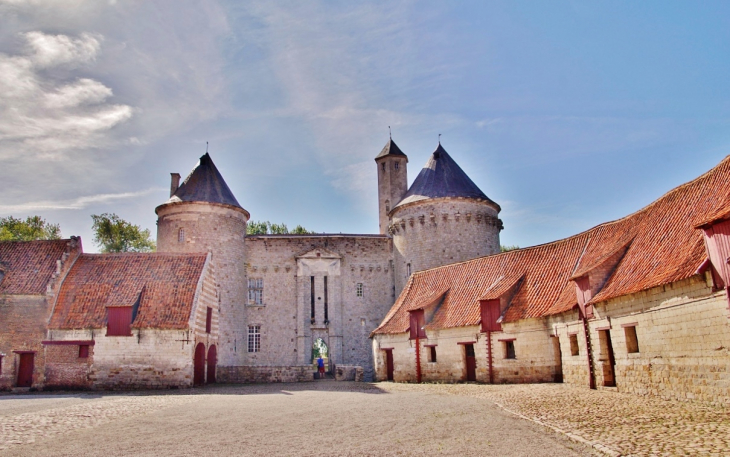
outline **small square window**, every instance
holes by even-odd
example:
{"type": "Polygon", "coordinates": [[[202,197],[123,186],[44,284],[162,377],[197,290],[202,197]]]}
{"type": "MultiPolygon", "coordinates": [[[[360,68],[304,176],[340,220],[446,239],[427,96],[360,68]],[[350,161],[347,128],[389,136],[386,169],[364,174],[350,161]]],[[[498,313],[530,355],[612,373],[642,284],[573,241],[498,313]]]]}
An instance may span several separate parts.
{"type": "Polygon", "coordinates": [[[362,297],[364,296],[364,292],[363,283],[357,283],[356,286],[356,296],[358,297],[362,297]]]}
{"type": "Polygon", "coordinates": [[[626,340],[627,353],[639,353],[639,347],[638,340],[636,332],[636,326],[629,326],[624,328],[626,340]]]}
{"type": "Polygon", "coordinates": [[[514,342],[515,341],[511,340],[509,341],[504,341],[504,358],[507,359],[516,359],[514,342]]]}
{"type": "Polygon", "coordinates": [[[261,344],[261,325],[249,325],[248,328],[248,352],[251,353],[260,352],[261,344]]]}
{"type": "Polygon", "coordinates": [[[78,357],[81,358],[88,358],[89,356],[89,345],[80,345],[79,348],[79,352],[78,357]]]}
{"type": "Polygon", "coordinates": [[[433,363],[437,362],[436,346],[432,346],[428,349],[430,349],[429,354],[429,362],[433,363]]]}
{"type": "Polygon", "coordinates": [[[579,355],[579,350],[578,339],[577,334],[571,334],[573,335],[569,335],[570,344],[571,356],[575,356],[579,355]]]}

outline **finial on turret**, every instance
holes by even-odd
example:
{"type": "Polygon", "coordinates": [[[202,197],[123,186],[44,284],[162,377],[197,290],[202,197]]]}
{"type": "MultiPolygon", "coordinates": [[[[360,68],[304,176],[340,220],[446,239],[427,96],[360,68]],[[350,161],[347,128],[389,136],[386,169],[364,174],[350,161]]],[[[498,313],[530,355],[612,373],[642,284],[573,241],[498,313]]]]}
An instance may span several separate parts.
{"type": "Polygon", "coordinates": [[[438,136],[438,143],[440,146],[440,139],[442,134],[439,133],[438,136]]]}
{"type": "Polygon", "coordinates": [[[389,130],[389,138],[392,139],[392,133],[391,128],[392,127],[388,126],[389,130]]]}
{"type": "Polygon", "coordinates": [[[206,140],[206,155],[208,152],[208,143],[206,140]]]}

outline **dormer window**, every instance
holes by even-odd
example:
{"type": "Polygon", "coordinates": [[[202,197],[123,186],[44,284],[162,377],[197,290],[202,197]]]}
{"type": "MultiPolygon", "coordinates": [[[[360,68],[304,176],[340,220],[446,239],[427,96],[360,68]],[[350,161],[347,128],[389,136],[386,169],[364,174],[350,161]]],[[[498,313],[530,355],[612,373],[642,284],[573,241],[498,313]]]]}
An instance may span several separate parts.
{"type": "Polygon", "coordinates": [[[425,314],[423,309],[419,310],[410,311],[410,339],[426,339],[425,320],[425,314]]]}
{"type": "Polygon", "coordinates": [[[184,228],[180,228],[178,232],[178,241],[179,243],[183,243],[185,240],[185,233],[184,228]]]}
{"type": "Polygon", "coordinates": [[[107,332],[106,336],[132,336],[131,329],[131,325],[133,318],[133,306],[125,306],[123,307],[107,307],[107,332]]]}

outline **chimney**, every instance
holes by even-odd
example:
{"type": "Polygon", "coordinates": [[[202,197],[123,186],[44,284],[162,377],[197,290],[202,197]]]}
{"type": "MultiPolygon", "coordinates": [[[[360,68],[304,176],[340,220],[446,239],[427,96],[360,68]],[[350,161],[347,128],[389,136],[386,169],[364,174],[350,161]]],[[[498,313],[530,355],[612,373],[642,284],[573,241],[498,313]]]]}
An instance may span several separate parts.
{"type": "Polygon", "coordinates": [[[172,197],[179,187],[180,180],[181,176],[179,173],[171,173],[170,197],[172,197]]]}

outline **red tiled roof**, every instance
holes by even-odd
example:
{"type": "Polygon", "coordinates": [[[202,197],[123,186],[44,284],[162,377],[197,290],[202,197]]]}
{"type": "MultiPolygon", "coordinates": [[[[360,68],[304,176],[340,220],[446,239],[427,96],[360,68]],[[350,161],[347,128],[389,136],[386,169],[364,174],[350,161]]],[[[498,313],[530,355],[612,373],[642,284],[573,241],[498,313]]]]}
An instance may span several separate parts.
{"type": "Polygon", "coordinates": [[[443,305],[427,328],[443,328],[476,325],[480,322],[479,299],[494,294],[488,289],[507,290],[514,277],[525,274],[504,316],[507,322],[565,312],[577,304],[575,285],[570,279],[578,273],[585,274],[628,245],[627,251],[603,287],[589,302],[595,303],[692,277],[706,256],[702,234],[694,227],[709,219],[709,215],[721,213],[730,207],[730,155],[717,166],[697,179],[672,190],[650,205],[622,219],[600,225],[573,237],[547,244],[485,257],[415,273],[381,325],[373,333],[399,333],[407,331],[409,322],[405,310],[418,308],[416,303],[437,290],[450,290],[443,305]]]}
{"type": "Polygon", "coordinates": [[[80,256],[63,282],[49,325],[50,329],[69,329],[100,328],[106,325],[106,307],[132,306],[139,300],[137,315],[132,326],[138,328],[182,329],[187,327],[194,302],[196,289],[206,261],[206,254],[130,253],[115,254],[84,254],[80,256]]]}
{"type": "Polygon", "coordinates": [[[49,283],[57,268],[57,260],[60,260],[67,249],[68,239],[60,240],[17,241],[0,242],[0,269],[4,276],[0,284],[0,294],[35,295],[45,295],[49,283]]]}

